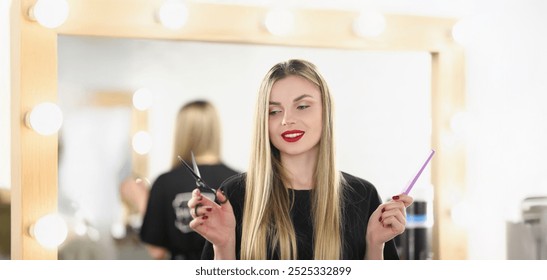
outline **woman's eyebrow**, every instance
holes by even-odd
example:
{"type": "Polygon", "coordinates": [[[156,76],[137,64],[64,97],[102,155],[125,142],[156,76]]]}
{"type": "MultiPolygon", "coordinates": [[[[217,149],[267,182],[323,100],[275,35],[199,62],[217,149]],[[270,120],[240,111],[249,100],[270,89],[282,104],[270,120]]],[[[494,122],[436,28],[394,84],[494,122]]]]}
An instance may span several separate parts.
{"type": "Polygon", "coordinates": [[[306,94],[304,94],[294,99],[293,102],[297,102],[307,97],[313,98],[313,96],[306,94]]]}

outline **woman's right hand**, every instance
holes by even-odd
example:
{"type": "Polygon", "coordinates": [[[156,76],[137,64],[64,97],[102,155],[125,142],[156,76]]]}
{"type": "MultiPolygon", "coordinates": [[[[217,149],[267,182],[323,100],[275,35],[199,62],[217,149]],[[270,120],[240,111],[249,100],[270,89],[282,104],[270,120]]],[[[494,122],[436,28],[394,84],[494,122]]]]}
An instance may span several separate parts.
{"type": "Polygon", "coordinates": [[[192,229],[201,235],[210,242],[212,243],[215,253],[215,259],[235,259],[235,231],[236,223],[233,209],[230,202],[221,190],[217,190],[216,196],[218,201],[226,201],[219,205],[205,196],[203,196],[197,187],[192,193],[192,198],[187,202],[193,219],[189,225],[192,229]]]}

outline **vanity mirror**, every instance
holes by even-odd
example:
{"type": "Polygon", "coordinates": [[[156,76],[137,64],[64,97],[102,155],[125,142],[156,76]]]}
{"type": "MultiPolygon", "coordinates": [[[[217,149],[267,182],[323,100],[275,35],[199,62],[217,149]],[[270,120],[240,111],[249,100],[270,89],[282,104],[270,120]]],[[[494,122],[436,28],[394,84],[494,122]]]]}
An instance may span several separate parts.
{"type": "MultiPolygon", "coordinates": [[[[199,2],[188,2],[189,19],[181,30],[166,29],[153,16],[163,1],[77,1],[69,1],[70,13],[65,23],[56,29],[48,29],[28,20],[24,13],[34,1],[15,1],[12,13],[12,58],[13,88],[12,171],[12,259],[56,259],[58,251],[44,250],[23,230],[40,216],[57,210],[61,183],[58,174],[57,137],[42,137],[34,134],[19,122],[27,109],[42,101],[57,101],[62,105],[64,96],[77,92],[120,91],[131,92],[144,85],[152,90],[157,98],[149,112],[149,128],[153,139],[159,139],[147,157],[147,175],[152,179],[169,165],[172,123],[176,109],[185,101],[198,97],[208,97],[220,106],[225,141],[224,155],[230,163],[244,171],[248,152],[245,148],[250,135],[239,135],[242,127],[250,127],[255,94],[262,75],[276,62],[296,56],[312,60],[322,69],[335,92],[341,168],[367,177],[377,185],[390,185],[397,192],[403,187],[381,175],[394,161],[412,168],[417,160],[431,145],[438,153],[431,166],[431,183],[435,188],[434,258],[465,258],[464,233],[451,223],[448,212],[450,205],[446,195],[463,187],[464,169],[464,149],[457,145],[445,145],[451,136],[448,127],[450,116],[463,108],[463,54],[448,35],[454,20],[400,15],[386,15],[386,32],[373,39],[360,38],[352,33],[352,22],[357,14],[352,11],[297,9],[294,30],[286,36],[276,36],[268,33],[261,23],[268,9],[264,7],[210,4],[199,2]],[[99,55],[101,46],[107,46],[108,55],[99,55]],[[355,153],[355,140],[364,148],[355,153]],[[79,59],[69,57],[82,50],[79,59]],[[106,67],[101,59],[109,60],[112,64],[106,67]],[[386,145],[376,150],[377,142],[386,145]],[[114,61],[111,57],[118,57],[123,63],[114,61]],[[392,148],[390,156],[383,152],[392,148]],[[412,139],[405,144],[401,139],[412,139]]],[[[400,178],[407,178],[414,170],[408,170],[400,178]]],[[[393,190],[386,188],[385,197],[393,190]]]]}

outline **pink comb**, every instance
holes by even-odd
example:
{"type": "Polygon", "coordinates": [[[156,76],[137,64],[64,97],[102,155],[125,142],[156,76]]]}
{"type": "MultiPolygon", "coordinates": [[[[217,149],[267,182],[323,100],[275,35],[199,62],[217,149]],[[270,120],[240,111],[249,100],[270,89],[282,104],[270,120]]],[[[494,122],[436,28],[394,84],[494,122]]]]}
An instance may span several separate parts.
{"type": "Polygon", "coordinates": [[[435,152],[433,149],[432,149],[428,157],[418,172],[414,177],[408,186],[404,189],[403,193],[407,195],[408,195],[411,190],[416,182],[427,165],[433,156],[435,152]]]}

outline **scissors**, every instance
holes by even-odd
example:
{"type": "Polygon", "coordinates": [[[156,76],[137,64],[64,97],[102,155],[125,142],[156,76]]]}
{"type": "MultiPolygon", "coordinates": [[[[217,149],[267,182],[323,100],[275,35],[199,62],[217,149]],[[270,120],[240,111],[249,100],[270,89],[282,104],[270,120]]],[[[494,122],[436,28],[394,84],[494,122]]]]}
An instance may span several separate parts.
{"type": "Polygon", "coordinates": [[[178,158],[189,171],[194,178],[196,182],[196,186],[201,190],[211,191],[212,193],[216,195],[216,190],[213,188],[207,185],[203,180],[200,175],[199,169],[195,160],[195,158],[193,152],[191,152],[191,153],[193,168],[188,165],[182,158],[179,154],[178,158]]]}

